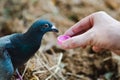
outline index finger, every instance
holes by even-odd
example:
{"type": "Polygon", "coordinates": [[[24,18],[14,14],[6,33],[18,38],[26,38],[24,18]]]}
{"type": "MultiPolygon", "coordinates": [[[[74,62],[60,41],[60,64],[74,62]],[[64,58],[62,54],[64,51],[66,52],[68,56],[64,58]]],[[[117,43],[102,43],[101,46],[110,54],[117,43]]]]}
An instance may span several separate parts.
{"type": "Polygon", "coordinates": [[[93,25],[93,17],[94,16],[90,15],[86,17],[81,20],[74,25],[64,33],[64,35],[73,36],[84,33],[85,32],[90,29],[93,25]]]}

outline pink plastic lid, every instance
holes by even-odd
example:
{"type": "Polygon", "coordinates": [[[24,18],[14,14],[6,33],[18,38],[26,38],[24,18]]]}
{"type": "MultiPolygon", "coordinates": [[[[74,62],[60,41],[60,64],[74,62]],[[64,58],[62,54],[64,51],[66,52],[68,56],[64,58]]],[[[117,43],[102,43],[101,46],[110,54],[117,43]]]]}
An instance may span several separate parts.
{"type": "Polygon", "coordinates": [[[59,37],[58,35],[57,41],[58,39],[58,44],[61,45],[63,41],[64,41],[70,38],[70,36],[64,35],[60,35],[59,37]]]}

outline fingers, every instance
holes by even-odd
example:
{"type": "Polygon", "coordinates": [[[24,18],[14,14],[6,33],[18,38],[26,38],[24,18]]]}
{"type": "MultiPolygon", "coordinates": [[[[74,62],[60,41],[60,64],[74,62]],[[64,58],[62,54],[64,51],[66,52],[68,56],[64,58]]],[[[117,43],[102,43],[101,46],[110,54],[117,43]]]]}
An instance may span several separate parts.
{"type": "Polygon", "coordinates": [[[97,25],[103,25],[103,27],[105,23],[106,23],[110,24],[108,23],[119,22],[117,21],[110,16],[106,13],[104,11],[100,11],[95,13],[94,13],[84,18],[74,25],[64,33],[64,35],[73,36],[84,33],[85,32],[95,25],[99,26],[97,25]]]}
{"type": "Polygon", "coordinates": [[[64,33],[64,35],[73,36],[78,35],[76,34],[81,34],[85,32],[93,26],[93,20],[92,15],[90,15],[84,18],[74,25],[64,33]]]}
{"type": "MultiPolygon", "coordinates": [[[[110,16],[104,12],[96,12],[98,13],[94,13],[84,18],[74,25],[63,34],[66,35],[71,36],[71,38],[67,40],[62,43],[62,48],[67,49],[69,49],[79,47],[83,47],[89,45],[93,45],[93,49],[94,51],[98,52],[102,49],[100,48],[105,49],[110,49],[115,47],[116,48],[115,44],[120,42],[117,41],[119,40],[119,36],[118,31],[119,33],[119,27],[116,27],[116,24],[119,23],[118,21],[114,19],[110,16]],[[94,45],[96,45],[95,47],[94,45]],[[112,35],[114,36],[111,36],[112,35]],[[110,38],[112,39],[109,39],[110,38]]],[[[118,46],[117,47],[118,49],[118,46]]]]}
{"type": "Polygon", "coordinates": [[[83,47],[87,45],[92,45],[93,43],[93,41],[94,35],[92,30],[87,31],[86,33],[76,36],[73,37],[63,42],[61,46],[62,46],[62,48],[66,49],[70,49],[78,47],[83,47]]]}

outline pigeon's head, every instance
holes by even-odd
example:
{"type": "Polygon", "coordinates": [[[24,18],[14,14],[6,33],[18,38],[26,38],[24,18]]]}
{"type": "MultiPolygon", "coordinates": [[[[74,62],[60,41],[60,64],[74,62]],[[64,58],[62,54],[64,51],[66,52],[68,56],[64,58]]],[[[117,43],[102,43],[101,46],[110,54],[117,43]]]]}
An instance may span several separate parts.
{"type": "Polygon", "coordinates": [[[35,32],[45,33],[50,31],[57,32],[58,32],[58,29],[50,22],[46,20],[38,20],[34,22],[30,29],[31,32],[31,30],[35,32]]]}

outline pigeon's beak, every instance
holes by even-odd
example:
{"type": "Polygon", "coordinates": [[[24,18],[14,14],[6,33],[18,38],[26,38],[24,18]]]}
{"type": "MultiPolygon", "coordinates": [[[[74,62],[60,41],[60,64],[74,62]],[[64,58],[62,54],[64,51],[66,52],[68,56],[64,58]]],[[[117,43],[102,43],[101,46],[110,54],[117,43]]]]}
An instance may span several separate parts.
{"type": "Polygon", "coordinates": [[[59,32],[58,29],[54,26],[52,26],[52,31],[55,32],[59,32]]]}

